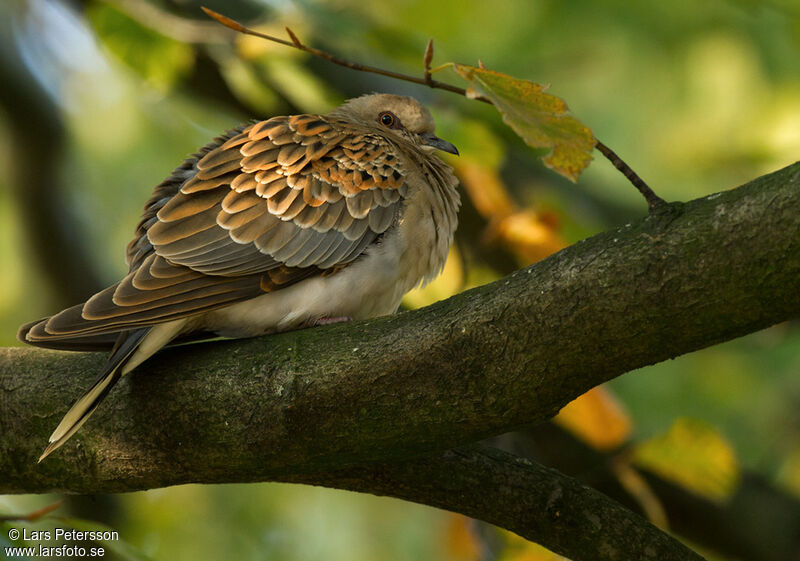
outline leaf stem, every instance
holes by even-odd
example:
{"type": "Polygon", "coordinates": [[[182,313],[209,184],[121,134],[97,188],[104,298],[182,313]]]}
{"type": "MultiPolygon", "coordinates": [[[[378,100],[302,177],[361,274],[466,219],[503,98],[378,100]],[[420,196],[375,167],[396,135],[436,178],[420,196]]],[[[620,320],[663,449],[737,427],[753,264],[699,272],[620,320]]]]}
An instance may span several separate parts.
{"type": "Polygon", "coordinates": [[[595,138],[595,146],[639,191],[647,201],[650,212],[668,204],[665,200],[656,195],[654,192],[625,161],[620,158],[614,151],[599,140],[595,138]]]}

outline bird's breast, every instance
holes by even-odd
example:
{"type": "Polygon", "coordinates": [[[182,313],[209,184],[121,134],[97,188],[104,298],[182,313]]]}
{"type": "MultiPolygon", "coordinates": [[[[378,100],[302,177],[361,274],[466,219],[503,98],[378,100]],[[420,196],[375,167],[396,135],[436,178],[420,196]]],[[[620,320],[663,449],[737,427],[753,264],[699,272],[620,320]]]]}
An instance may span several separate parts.
{"type": "Polygon", "coordinates": [[[333,275],[309,278],[283,289],[207,313],[203,321],[204,327],[224,336],[236,337],[251,336],[300,328],[311,324],[319,318],[341,318],[364,319],[394,313],[398,308],[404,294],[419,284],[435,276],[444,265],[455,225],[443,224],[434,218],[426,201],[414,196],[406,206],[397,223],[365,251],[357,260],[333,275]]]}

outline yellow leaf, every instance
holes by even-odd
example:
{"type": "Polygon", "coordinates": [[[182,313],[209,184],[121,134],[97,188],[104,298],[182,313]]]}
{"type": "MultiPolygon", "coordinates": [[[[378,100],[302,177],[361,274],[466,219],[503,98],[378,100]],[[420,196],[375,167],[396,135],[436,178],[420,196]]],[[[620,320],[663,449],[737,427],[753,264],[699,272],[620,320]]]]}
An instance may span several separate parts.
{"type": "Polygon", "coordinates": [[[518,257],[520,264],[529,265],[565,247],[566,243],[558,234],[557,224],[547,220],[546,216],[531,210],[520,210],[505,185],[500,174],[500,167],[505,156],[503,143],[481,122],[456,117],[452,112],[437,111],[435,117],[437,124],[437,134],[458,146],[460,157],[447,158],[448,163],[453,166],[461,184],[478,212],[489,224],[482,241],[490,243],[500,242],[518,257]]]}
{"type": "Polygon", "coordinates": [[[729,443],[715,428],[703,421],[685,418],[678,418],[666,434],[646,441],[636,446],[633,451],[633,460],[635,465],[644,468],[697,494],[720,502],[731,496],[739,481],[739,467],[734,451],[729,443]]]}
{"type": "Polygon", "coordinates": [[[571,402],[561,410],[553,420],[558,424],[582,440],[598,450],[612,450],[624,444],[630,436],[631,430],[631,419],[621,404],[609,391],[602,387],[596,387],[571,402]]]}
{"type": "Polygon", "coordinates": [[[531,81],[515,78],[495,71],[454,63],[453,67],[458,74],[470,84],[467,90],[468,97],[483,96],[491,100],[503,117],[504,121],[529,145],[535,148],[552,148],[551,152],[543,158],[544,164],[574,182],[591,161],[595,143],[595,139],[590,129],[569,114],[567,104],[558,97],[544,93],[544,87],[531,81]]]}
{"type": "Polygon", "coordinates": [[[500,219],[510,214],[516,210],[516,206],[504,185],[497,169],[486,166],[479,162],[468,160],[453,162],[455,171],[459,178],[461,184],[467,192],[475,208],[483,217],[489,221],[500,219]]]}
{"type": "Polygon", "coordinates": [[[517,535],[505,530],[497,529],[506,539],[506,545],[500,557],[500,561],[569,561],[568,559],[552,552],[541,545],[529,541],[517,535]]]}
{"type": "Polygon", "coordinates": [[[461,184],[467,192],[475,208],[489,223],[483,239],[488,243],[501,242],[517,256],[521,265],[528,265],[544,258],[566,246],[565,242],[558,233],[555,225],[547,221],[537,212],[530,210],[520,210],[512,199],[499,174],[498,170],[485,166],[480,162],[468,159],[453,162],[454,168],[461,184]]]}
{"type": "Polygon", "coordinates": [[[564,248],[566,243],[557,232],[553,225],[542,219],[542,215],[531,210],[521,210],[505,216],[494,224],[489,235],[501,239],[518,257],[522,265],[528,265],[536,262],[564,248]]]}
{"type": "Polygon", "coordinates": [[[458,514],[452,514],[449,519],[445,533],[445,541],[444,545],[448,558],[454,561],[478,561],[481,557],[481,552],[482,546],[478,541],[474,532],[470,526],[474,523],[471,518],[458,514]]]}

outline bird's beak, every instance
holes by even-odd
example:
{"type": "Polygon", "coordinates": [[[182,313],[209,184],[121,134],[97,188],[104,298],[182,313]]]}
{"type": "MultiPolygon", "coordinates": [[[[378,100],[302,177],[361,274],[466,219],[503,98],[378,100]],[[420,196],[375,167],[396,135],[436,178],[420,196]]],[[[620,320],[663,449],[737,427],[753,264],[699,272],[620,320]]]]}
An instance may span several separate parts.
{"type": "Polygon", "coordinates": [[[436,136],[432,133],[425,133],[420,136],[424,143],[425,144],[432,147],[455,155],[459,155],[458,149],[451,143],[436,136]]]}

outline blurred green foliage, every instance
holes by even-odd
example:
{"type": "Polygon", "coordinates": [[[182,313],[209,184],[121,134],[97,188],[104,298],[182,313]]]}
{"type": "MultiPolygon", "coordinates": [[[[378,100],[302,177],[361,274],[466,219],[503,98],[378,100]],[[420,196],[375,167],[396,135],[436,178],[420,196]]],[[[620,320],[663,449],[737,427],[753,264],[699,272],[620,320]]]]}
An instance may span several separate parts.
{"type": "MultiPolygon", "coordinates": [[[[548,85],[600,139],[620,154],[663,198],[685,200],[726,189],[795,161],[800,153],[800,10],[792,0],[677,2],[605,0],[506,0],[496,3],[473,0],[364,2],[355,0],[299,0],[295,2],[230,2],[230,10],[263,11],[270,32],[281,34],[281,25],[290,24],[304,41],[360,62],[420,75],[423,49],[429,37],[435,37],[435,65],[449,61],[476,64],[478,59],[492,69],[548,85]]],[[[123,250],[151,191],[182,159],[221,132],[247,119],[290,110],[325,112],[346,97],[377,90],[411,93],[434,107],[441,133],[498,173],[521,205],[556,214],[560,234],[568,243],[641,215],[647,210],[637,192],[598,154],[576,186],[548,171],[491,108],[444,93],[346,70],[283,49],[236,39],[234,44],[190,45],[164,36],[104,1],[87,1],[82,15],[53,0],[19,0],[0,10],[0,16],[14,17],[27,58],[55,94],[67,132],[64,161],[46,164],[67,189],[69,209],[94,261],[109,284],[124,271],[123,250]],[[198,96],[187,81],[202,57],[215,62],[239,107],[198,96]]],[[[120,496],[124,517],[117,527],[123,539],[153,559],[407,560],[459,558],[441,540],[448,514],[391,500],[314,488],[267,484],[181,487],[120,496]]],[[[795,325],[784,325],[623,376],[611,384],[632,415],[636,440],[665,434],[677,417],[701,418],[729,441],[741,465],[762,472],[789,491],[800,495],[800,332],[795,325]]],[[[18,324],[54,312],[32,259],[11,186],[9,148],[15,140],[0,116],[0,344],[13,345],[18,324]]],[[[4,497],[0,502],[2,512],[20,512],[46,504],[48,497],[4,497]]],[[[474,261],[469,272],[456,274],[483,281],[499,274],[474,261]]],[[[460,83],[453,71],[442,71],[436,79],[460,83]]],[[[193,2],[157,5],[184,11],[193,2]]],[[[458,289],[460,281],[448,284],[445,292],[458,289]]]]}
{"type": "Polygon", "coordinates": [[[108,4],[94,4],[89,6],[86,15],[89,24],[105,47],[119,60],[126,64],[147,81],[147,85],[160,90],[167,90],[176,83],[178,79],[190,69],[194,60],[194,50],[191,46],[165,36],[145,26],[108,4]]]}

